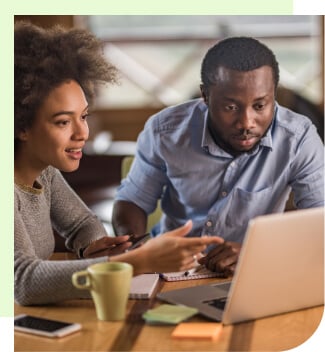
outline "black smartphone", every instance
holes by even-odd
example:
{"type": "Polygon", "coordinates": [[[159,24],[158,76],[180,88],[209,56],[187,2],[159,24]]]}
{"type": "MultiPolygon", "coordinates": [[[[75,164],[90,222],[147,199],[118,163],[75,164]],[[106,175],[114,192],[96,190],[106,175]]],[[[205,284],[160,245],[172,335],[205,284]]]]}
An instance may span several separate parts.
{"type": "Polygon", "coordinates": [[[21,332],[34,334],[42,336],[51,337],[62,337],[77,331],[81,330],[81,325],[76,323],[71,323],[43,318],[22,314],[14,317],[14,329],[21,332]]]}
{"type": "Polygon", "coordinates": [[[134,249],[138,247],[142,244],[148,239],[150,238],[150,233],[145,233],[147,234],[139,235],[135,236],[135,235],[130,236],[130,239],[128,241],[132,242],[132,246],[127,249],[130,250],[134,249]]]}

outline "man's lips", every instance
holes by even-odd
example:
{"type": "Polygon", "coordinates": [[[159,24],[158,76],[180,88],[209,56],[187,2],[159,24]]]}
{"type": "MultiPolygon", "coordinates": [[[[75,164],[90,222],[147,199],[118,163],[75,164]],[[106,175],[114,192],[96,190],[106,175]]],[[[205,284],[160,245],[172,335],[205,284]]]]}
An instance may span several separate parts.
{"type": "Polygon", "coordinates": [[[254,139],[259,137],[258,135],[250,134],[242,134],[238,135],[235,135],[231,136],[235,139],[240,140],[247,140],[254,139]]]}
{"type": "Polygon", "coordinates": [[[259,136],[250,134],[251,135],[235,135],[232,137],[235,142],[236,143],[244,147],[248,147],[251,146],[257,142],[259,136]]]}

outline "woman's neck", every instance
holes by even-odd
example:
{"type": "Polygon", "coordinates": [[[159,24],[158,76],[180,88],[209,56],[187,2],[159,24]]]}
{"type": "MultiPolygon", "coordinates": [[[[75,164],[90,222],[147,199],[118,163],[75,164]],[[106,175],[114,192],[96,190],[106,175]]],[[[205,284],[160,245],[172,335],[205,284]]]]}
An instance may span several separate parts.
{"type": "Polygon", "coordinates": [[[33,187],[35,183],[41,172],[41,170],[37,170],[30,165],[26,159],[22,158],[15,158],[14,165],[14,175],[15,183],[26,186],[33,187]]]}

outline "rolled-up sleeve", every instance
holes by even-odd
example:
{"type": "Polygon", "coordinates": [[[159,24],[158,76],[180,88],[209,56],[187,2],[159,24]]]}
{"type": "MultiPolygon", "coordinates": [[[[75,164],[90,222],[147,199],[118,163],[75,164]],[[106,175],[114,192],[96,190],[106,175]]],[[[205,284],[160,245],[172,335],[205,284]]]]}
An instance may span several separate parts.
{"type": "Polygon", "coordinates": [[[297,145],[296,156],[293,160],[291,166],[293,177],[291,181],[291,185],[294,193],[294,201],[297,207],[302,209],[307,208],[323,206],[325,205],[324,200],[324,146],[318,135],[314,125],[309,125],[300,141],[297,145]]]}
{"type": "Polygon", "coordinates": [[[164,188],[167,182],[165,162],[163,160],[161,156],[160,143],[160,136],[158,132],[158,126],[153,125],[158,123],[152,117],[146,124],[144,129],[139,135],[137,143],[137,151],[129,173],[126,178],[122,181],[121,185],[118,189],[116,199],[119,200],[129,201],[134,203],[141,208],[148,214],[152,212],[156,207],[158,199],[160,199],[164,188]]]}

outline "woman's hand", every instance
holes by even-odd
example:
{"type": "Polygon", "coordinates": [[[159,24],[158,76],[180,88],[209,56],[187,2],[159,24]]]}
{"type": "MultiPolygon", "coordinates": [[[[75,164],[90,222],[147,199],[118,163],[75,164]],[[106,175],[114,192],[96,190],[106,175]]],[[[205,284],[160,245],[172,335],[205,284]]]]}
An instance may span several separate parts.
{"type": "Polygon", "coordinates": [[[192,229],[192,221],[188,221],[184,226],[149,240],[139,248],[129,252],[110,258],[110,260],[119,261],[125,261],[133,265],[135,274],[139,274],[147,272],[158,272],[185,271],[197,265],[196,259],[200,257],[201,252],[205,250],[207,245],[212,244],[219,244],[225,241],[219,237],[195,237],[187,238],[183,237],[192,229]]]}
{"type": "Polygon", "coordinates": [[[124,235],[125,236],[111,237],[103,237],[93,242],[89,245],[86,248],[83,252],[83,258],[91,258],[103,256],[111,256],[123,253],[132,245],[132,242],[127,242],[130,236],[124,235]]]}

